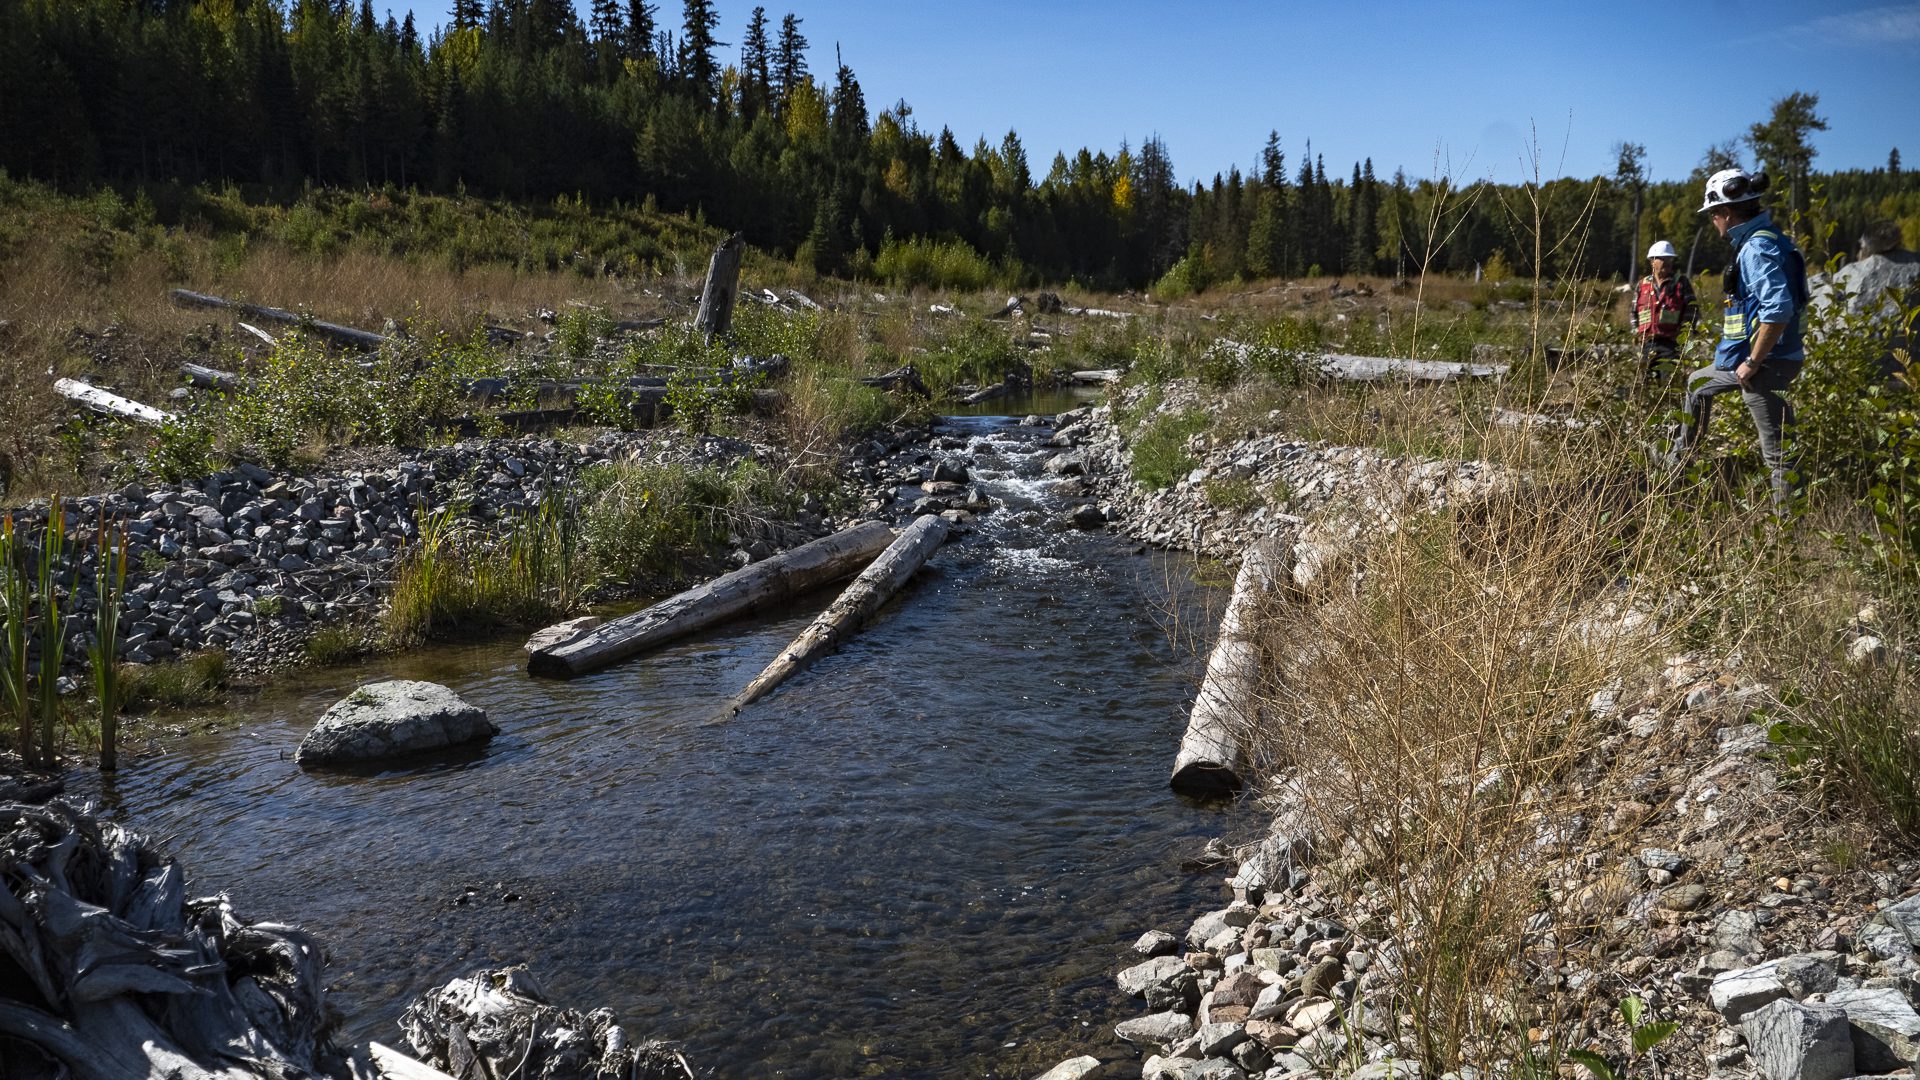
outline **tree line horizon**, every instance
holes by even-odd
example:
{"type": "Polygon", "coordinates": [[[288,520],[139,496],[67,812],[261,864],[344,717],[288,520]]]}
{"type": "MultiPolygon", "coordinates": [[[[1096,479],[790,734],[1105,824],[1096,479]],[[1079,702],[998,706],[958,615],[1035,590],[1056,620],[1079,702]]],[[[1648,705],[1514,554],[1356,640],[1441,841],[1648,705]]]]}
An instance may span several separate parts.
{"type": "Polygon", "coordinates": [[[1688,179],[1655,182],[1644,172],[1645,146],[1622,139],[1613,176],[1541,178],[1511,185],[1442,175],[1377,177],[1371,157],[1330,173],[1307,139],[1293,163],[1276,129],[1244,175],[1236,165],[1208,182],[1179,183],[1167,144],[1157,133],[1117,151],[1060,152],[1037,178],[1017,132],[964,149],[949,128],[923,130],[905,100],[872,114],[857,76],[836,50],[831,74],[815,77],[803,17],[755,8],[741,34],[738,62],[724,62],[713,0],[684,0],[677,25],[644,0],[593,0],[583,20],[566,0],[455,0],[451,21],[423,36],[412,19],[378,18],[366,0],[8,0],[0,3],[0,169],[68,189],[169,183],[243,186],[251,198],[289,200],[312,185],[477,194],[525,202],[565,197],[655,207],[740,231],[756,246],[824,273],[871,277],[890,252],[958,250],[991,261],[1001,279],[1186,290],[1257,278],[1484,270],[1550,276],[1631,277],[1652,239],[1670,239],[1702,270],[1724,263],[1727,249],[1695,216],[1700,179],[1719,166],[1754,163],[1781,179],[1775,200],[1820,256],[1852,249],[1852,237],[1873,220],[1898,220],[1910,247],[1920,243],[1920,188],[1892,148],[1885,168],[1816,173],[1810,134],[1827,128],[1815,94],[1792,92],[1740,137],[1708,148],[1688,179]]]}

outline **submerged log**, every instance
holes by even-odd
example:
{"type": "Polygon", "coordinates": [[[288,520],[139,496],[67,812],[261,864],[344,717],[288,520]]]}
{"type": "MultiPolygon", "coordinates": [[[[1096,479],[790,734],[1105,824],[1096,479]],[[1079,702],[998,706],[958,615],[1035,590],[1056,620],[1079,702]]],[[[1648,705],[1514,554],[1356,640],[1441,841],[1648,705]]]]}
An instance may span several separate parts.
{"type": "Polygon", "coordinates": [[[854,574],[890,543],[893,534],[882,522],[866,522],[742,568],[638,612],[611,621],[567,641],[533,650],[527,669],[538,676],[572,677],[601,668],[711,625],[772,605],[854,574]]]}
{"type": "Polygon", "coordinates": [[[0,953],[15,977],[0,980],[0,1076],[29,1080],[69,1076],[82,1080],[161,1076],[190,1080],[261,1080],[294,1076],[346,1076],[346,1057],[331,1043],[319,944],[289,925],[241,922],[223,896],[186,901],[181,870],[136,835],[59,800],[40,806],[0,805],[0,953]]]}
{"type": "Polygon", "coordinates": [[[177,288],[170,291],[172,298],[177,304],[235,311],[267,321],[310,329],[314,333],[340,344],[368,350],[375,350],[392,340],[382,335],[337,324],[311,319],[294,312],[231,300],[224,298],[177,288]]]}
{"type": "Polygon", "coordinates": [[[886,601],[905,584],[947,538],[949,527],[947,520],[932,514],[920,517],[900,533],[879,557],[742,692],[731,700],[728,711],[731,715],[772,691],[786,679],[859,629],[886,601]]]}
{"type": "Polygon", "coordinates": [[[737,295],[738,278],[745,247],[743,235],[737,232],[729,236],[716,248],[711,257],[695,319],[695,327],[709,343],[716,337],[724,338],[730,334],[733,309],[737,295]]]}
{"type": "Polygon", "coordinates": [[[1249,546],[1221,621],[1220,631],[1175,761],[1170,785],[1178,793],[1200,796],[1228,794],[1240,790],[1245,780],[1241,734],[1251,726],[1260,673],[1260,651],[1255,635],[1255,618],[1260,607],[1272,594],[1282,572],[1279,544],[1267,539],[1249,546]]]}
{"type": "Polygon", "coordinates": [[[56,393],[99,413],[116,416],[152,426],[160,426],[174,419],[173,414],[72,379],[62,378],[56,381],[54,388],[56,393]]]}

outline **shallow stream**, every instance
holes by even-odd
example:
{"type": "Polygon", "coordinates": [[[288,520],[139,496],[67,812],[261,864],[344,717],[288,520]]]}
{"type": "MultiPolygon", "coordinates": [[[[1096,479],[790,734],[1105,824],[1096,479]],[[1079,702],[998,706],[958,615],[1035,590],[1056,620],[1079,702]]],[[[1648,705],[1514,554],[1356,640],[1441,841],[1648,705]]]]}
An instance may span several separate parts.
{"type": "Polygon", "coordinates": [[[85,789],[119,818],[166,840],[188,869],[195,892],[227,891],[244,917],[300,922],[329,945],[332,994],[351,1038],[399,1042],[395,1018],[413,994],[480,966],[526,962],[559,1004],[612,1008],[631,1032],[679,1041],[697,1067],[719,1077],[1028,1077],[1071,1055],[1113,1046],[1110,1025],[1139,1010],[1118,996],[1112,978],[1133,938],[1149,927],[1174,929],[1221,898],[1217,875],[1183,875],[1178,865],[1223,826],[1218,811],[1178,801],[1165,786],[1196,672],[1192,646],[1170,642],[1165,619],[1192,588],[1182,559],[1140,555],[1118,536],[1063,530],[1033,443],[1048,432],[1001,417],[952,418],[943,431],[969,439],[975,477],[1000,504],[974,536],[947,546],[863,634],[730,722],[717,712],[832,597],[824,592],[790,613],[722,629],[570,683],[528,678],[518,640],[434,649],[291,677],[248,705],[246,722],[135,763],[108,786],[85,789]],[[361,776],[302,773],[290,754],[315,717],[359,683],[389,676],[442,681],[490,712],[503,734],[468,759],[361,776]]]}

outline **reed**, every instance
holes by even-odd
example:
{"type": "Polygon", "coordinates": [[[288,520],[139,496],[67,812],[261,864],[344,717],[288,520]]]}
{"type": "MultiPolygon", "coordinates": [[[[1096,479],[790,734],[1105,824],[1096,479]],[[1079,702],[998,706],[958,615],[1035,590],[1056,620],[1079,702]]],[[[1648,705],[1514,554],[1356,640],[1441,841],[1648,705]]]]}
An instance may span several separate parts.
{"type": "Polygon", "coordinates": [[[121,704],[118,653],[120,641],[120,620],[127,568],[127,538],[124,523],[108,523],[103,509],[97,532],[97,550],[95,566],[95,595],[98,604],[94,640],[89,646],[90,669],[99,717],[99,766],[102,771],[115,771],[117,767],[118,712],[121,704]]]}

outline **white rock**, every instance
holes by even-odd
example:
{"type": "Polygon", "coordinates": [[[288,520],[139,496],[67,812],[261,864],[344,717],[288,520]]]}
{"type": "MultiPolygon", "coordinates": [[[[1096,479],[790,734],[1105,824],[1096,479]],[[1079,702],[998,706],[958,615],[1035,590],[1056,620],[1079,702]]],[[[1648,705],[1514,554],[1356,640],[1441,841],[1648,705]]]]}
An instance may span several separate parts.
{"type": "Polygon", "coordinates": [[[489,740],[499,730],[481,709],[464,701],[451,689],[434,683],[411,680],[392,680],[365,685],[330,708],[304,739],[296,754],[296,762],[303,768],[383,759],[489,740]]]}

